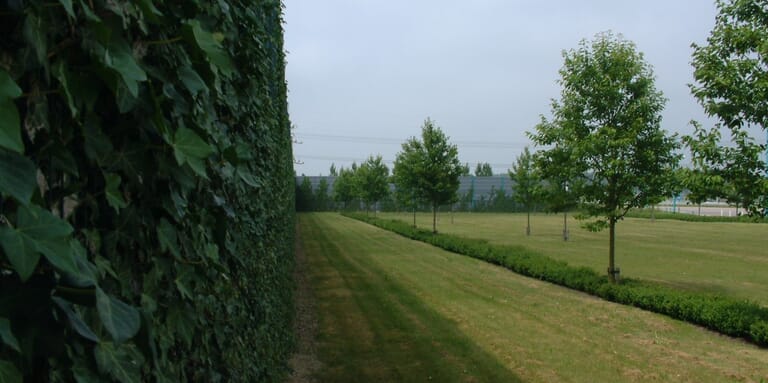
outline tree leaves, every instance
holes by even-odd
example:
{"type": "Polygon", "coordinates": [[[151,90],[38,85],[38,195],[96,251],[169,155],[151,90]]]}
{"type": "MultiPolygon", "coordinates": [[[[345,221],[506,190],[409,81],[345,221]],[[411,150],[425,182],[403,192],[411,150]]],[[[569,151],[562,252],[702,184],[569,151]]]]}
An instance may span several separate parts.
{"type": "Polygon", "coordinates": [[[99,371],[103,373],[107,374],[116,380],[125,383],[139,383],[142,381],[141,376],[141,367],[144,362],[143,356],[133,344],[116,344],[109,342],[102,342],[97,345],[94,351],[94,355],[99,371]]]}
{"type": "Polygon", "coordinates": [[[96,288],[96,304],[99,317],[104,327],[111,336],[117,342],[123,342],[132,337],[138,332],[141,323],[139,313],[137,309],[117,299],[106,294],[101,288],[96,288]]]}
{"type": "Polygon", "coordinates": [[[4,195],[12,197],[22,204],[29,204],[32,194],[37,186],[36,169],[32,161],[25,157],[15,153],[0,149],[0,192],[4,195]]]}
{"type": "Polygon", "coordinates": [[[16,106],[12,100],[22,95],[21,90],[4,69],[0,69],[0,147],[5,148],[20,153],[24,152],[24,147],[21,136],[20,118],[16,106]]]}

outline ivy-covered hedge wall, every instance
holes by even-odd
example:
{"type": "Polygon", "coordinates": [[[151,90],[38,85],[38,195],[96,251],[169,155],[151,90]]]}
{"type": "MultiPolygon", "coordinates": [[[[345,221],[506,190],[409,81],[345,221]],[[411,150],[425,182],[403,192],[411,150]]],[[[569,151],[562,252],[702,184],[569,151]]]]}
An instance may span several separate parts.
{"type": "Polygon", "coordinates": [[[294,186],[289,122],[287,113],[280,1],[40,0],[0,0],[0,299],[0,381],[5,382],[277,381],[284,375],[291,346],[291,278],[293,255],[294,186]]]}

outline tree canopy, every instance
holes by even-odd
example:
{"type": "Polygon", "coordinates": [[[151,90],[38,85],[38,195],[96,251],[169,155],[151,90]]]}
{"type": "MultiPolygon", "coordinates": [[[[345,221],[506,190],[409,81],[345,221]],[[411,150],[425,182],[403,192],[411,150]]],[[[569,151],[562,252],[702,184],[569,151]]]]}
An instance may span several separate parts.
{"type": "Polygon", "coordinates": [[[493,176],[493,172],[492,168],[490,164],[486,162],[487,163],[478,163],[475,169],[475,176],[493,176]]]}
{"type": "Polygon", "coordinates": [[[679,158],[675,151],[679,144],[660,127],[661,115],[665,101],[662,93],[655,88],[652,70],[633,43],[610,33],[600,33],[590,42],[583,40],[578,48],[563,52],[564,64],[560,71],[559,83],[562,87],[560,100],[552,102],[552,120],[542,117],[531,138],[538,145],[549,149],[542,150],[540,163],[544,174],[569,174],[577,178],[571,185],[575,194],[581,197],[584,216],[597,218],[584,226],[593,230],[610,229],[609,258],[608,272],[611,280],[615,280],[615,225],[632,207],[642,207],[667,192],[668,176],[676,168],[679,158]]]}
{"type": "Polygon", "coordinates": [[[389,168],[383,162],[382,156],[379,155],[375,157],[371,156],[356,170],[355,179],[357,184],[357,188],[360,198],[366,205],[366,210],[369,210],[371,206],[378,202],[387,196],[389,192],[389,168]]]}
{"type": "MultiPolygon", "coordinates": [[[[345,209],[349,207],[349,203],[355,198],[356,192],[355,188],[356,188],[354,177],[354,169],[347,169],[340,167],[338,171],[338,176],[335,181],[333,187],[333,197],[334,201],[341,205],[340,207],[345,209]]],[[[357,169],[356,165],[352,168],[357,169]]]]}
{"type": "Polygon", "coordinates": [[[749,124],[755,124],[765,128],[768,121],[768,52],[765,47],[768,42],[768,9],[764,1],[752,0],[717,0],[718,12],[715,24],[705,45],[691,45],[694,49],[692,62],[696,84],[691,85],[692,92],[709,115],[718,117],[727,127],[732,129],[749,124]]]}
{"type": "Polygon", "coordinates": [[[456,202],[458,197],[459,178],[463,172],[464,168],[459,161],[457,147],[449,142],[448,138],[432,120],[426,119],[422,127],[421,141],[414,137],[402,144],[402,151],[398,153],[395,162],[395,182],[398,187],[411,192],[415,200],[429,203],[433,211],[433,232],[436,232],[436,215],[439,205],[456,202]]]}
{"type": "Polygon", "coordinates": [[[718,13],[715,24],[705,45],[694,45],[693,62],[695,84],[691,85],[692,93],[710,116],[716,116],[724,127],[728,128],[735,146],[723,148],[723,170],[721,175],[725,184],[724,194],[728,200],[746,208],[750,215],[763,215],[768,207],[768,180],[768,164],[760,158],[767,145],[758,143],[744,131],[746,127],[752,125],[760,126],[765,131],[768,120],[768,21],[768,9],[764,1],[750,0],[717,0],[718,13]]]}

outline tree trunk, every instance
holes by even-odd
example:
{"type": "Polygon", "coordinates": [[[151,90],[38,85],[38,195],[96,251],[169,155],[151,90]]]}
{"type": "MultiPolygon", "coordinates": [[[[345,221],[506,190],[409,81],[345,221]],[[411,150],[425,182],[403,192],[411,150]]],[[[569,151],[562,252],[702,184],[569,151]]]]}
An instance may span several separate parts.
{"type": "Polygon", "coordinates": [[[563,212],[564,216],[563,223],[564,221],[563,237],[564,241],[568,241],[568,237],[567,220],[567,212],[563,212]]]}
{"type": "Polygon", "coordinates": [[[437,233],[436,226],[436,220],[437,208],[437,204],[433,204],[433,233],[437,233]]]}
{"type": "Polygon", "coordinates": [[[655,222],[655,206],[657,205],[651,205],[651,222],[655,222]]]}
{"type": "Polygon", "coordinates": [[[699,203],[698,206],[698,216],[701,216],[701,203],[699,203]]]}
{"type": "Polygon", "coordinates": [[[531,229],[530,226],[530,210],[527,210],[527,218],[526,235],[529,236],[530,236],[531,229]]]}
{"type": "Polygon", "coordinates": [[[609,222],[609,260],[608,273],[609,279],[611,283],[616,283],[615,270],[615,226],[616,222],[614,218],[611,218],[609,222]]]}
{"type": "Polygon", "coordinates": [[[417,207],[415,199],[413,201],[413,227],[416,228],[416,211],[417,207]]]}

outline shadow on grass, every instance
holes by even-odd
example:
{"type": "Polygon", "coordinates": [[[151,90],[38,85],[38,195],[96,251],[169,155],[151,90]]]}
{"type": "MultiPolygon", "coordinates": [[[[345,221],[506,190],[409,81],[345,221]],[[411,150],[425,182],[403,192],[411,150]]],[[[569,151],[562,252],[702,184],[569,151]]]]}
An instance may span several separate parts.
{"type": "Polygon", "coordinates": [[[318,381],[349,382],[373,382],[386,381],[399,382],[422,381],[451,382],[521,382],[520,378],[507,368],[492,355],[483,350],[461,331],[454,322],[427,307],[421,299],[397,283],[396,279],[375,266],[375,262],[365,262],[353,245],[344,247],[345,240],[337,233],[330,239],[329,228],[321,227],[313,217],[301,216],[303,243],[311,266],[310,279],[315,290],[320,325],[317,347],[318,355],[325,368],[317,374],[318,381]]]}

